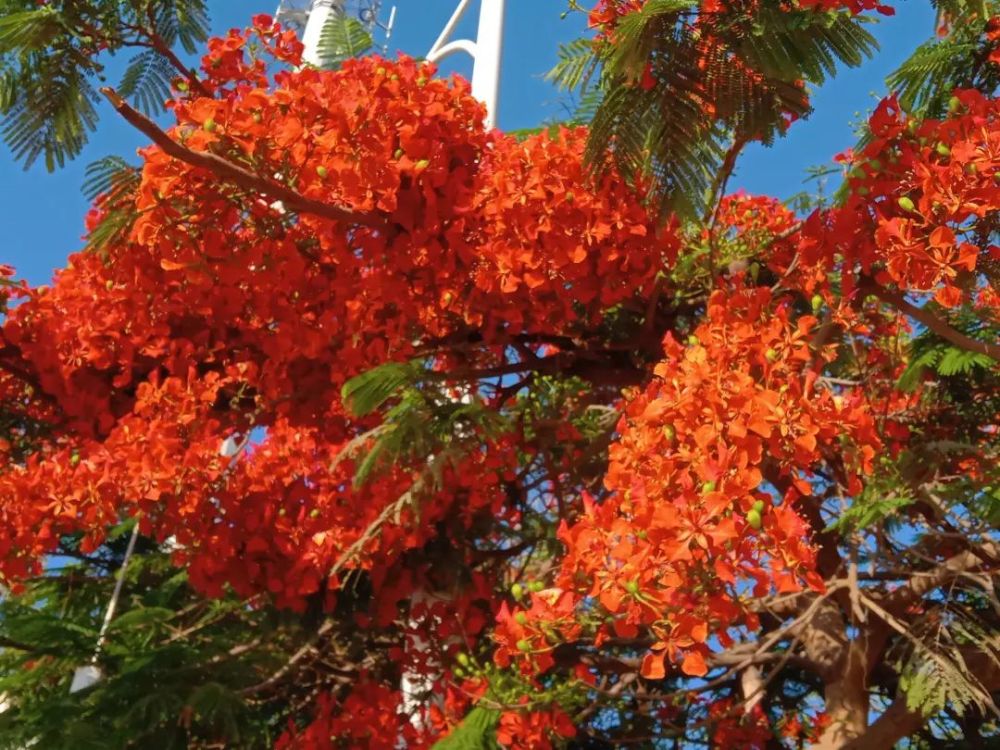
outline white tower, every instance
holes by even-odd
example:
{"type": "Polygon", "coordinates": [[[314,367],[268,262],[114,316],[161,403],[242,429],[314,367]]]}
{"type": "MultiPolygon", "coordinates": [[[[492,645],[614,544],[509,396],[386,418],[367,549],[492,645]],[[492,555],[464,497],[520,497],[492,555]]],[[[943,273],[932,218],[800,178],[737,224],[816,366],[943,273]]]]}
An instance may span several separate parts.
{"type": "Polygon", "coordinates": [[[280,0],[275,19],[285,27],[298,31],[304,45],[304,61],[315,65],[320,63],[318,52],[321,34],[325,24],[335,13],[345,13],[356,18],[372,32],[378,22],[381,0],[280,0]]]}
{"type": "MultiPolygon", "coordinates": [[[[495,125],[498,105],[500,68],[502,53],[505,0],[479,0],[480,12],[476,39],[451,39],[456,28],[472,4],[472,0],[458,0],[456,8],[427,55],[428,60],[436,62],[456,52],[464,52],[473,58],[472,93],[487,106],[487,127],[495,125]]],[[[323,27],[333,14],[341,12],[354,15],[371,30],[380,25],[378,21],[381,0],[281,0],[276,18],[287,27],[298,29],[305,47],[304,58],[308,63],[319,64],[318,47],[323,27]]],[[[395,6],[385,29],[391,29],[395,6]]]]}

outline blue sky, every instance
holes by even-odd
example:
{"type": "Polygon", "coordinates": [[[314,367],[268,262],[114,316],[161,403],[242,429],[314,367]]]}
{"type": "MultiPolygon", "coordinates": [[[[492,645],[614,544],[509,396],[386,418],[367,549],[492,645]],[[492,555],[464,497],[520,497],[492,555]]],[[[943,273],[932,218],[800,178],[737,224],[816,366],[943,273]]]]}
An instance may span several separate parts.
{"type": "MultiPolygon", "coordinates": [[[[917,44],[933,35],[934,15],[928,0],[901,0],[896,17],[882,19],[873,29],[883,48],[875,59],[857,70],[844,70],[814,96],[816,111],[809,121],[796,123],[787,137],[771,148],[752,148],[745,156],[730,187],[788,197],[800,191],[807,167],[828,162],[832,155],[853,144],[852,123],[873,107],[876,98],[884,92],[884,78],[917,44]]],[[[104,107],[101,125],[80,159],[51,175],[40,164],[25,172],[11,158],[5,147],[0,147],[0,223],[5,228],[0,261],[16,266],[20,276],[37,285],[49,282],[53,269],[63,265],[68,254],[78,249],[87,205],[79,190],[86,164],[110,153],[131,157],[143,141],[104,107]]],[[[579,12],[560,19],[568,4],[565,0],[508,0],[498,126],[505,129],[527,128],[564,114],[564,99],[542,79],[555,62],[557,43],[582,35],[586,21],[579,12]]],[[[457,0],[397,0],[396,26],[389,50],[424,56],[455,7],[457,0]]],[[[209,2],[215,33],[246,24],[255,12],[273,13],[278,0],[213,0],[209,2]]],[[[444,69],[470,73],[466,59],[457,58],[444,69]]],[[[474,3],[462,30],[472,33],[478,3],[474,3]]]]}

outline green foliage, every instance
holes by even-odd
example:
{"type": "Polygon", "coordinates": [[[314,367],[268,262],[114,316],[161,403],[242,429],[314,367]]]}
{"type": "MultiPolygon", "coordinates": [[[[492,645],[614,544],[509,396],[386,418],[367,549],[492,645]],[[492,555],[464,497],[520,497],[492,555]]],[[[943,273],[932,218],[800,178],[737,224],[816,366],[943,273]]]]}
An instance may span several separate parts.
{"type": "Polygon", "coordinates": [[[348,59],[362,56],[372,49],[374,42],[366,27],[357,19],[345,13],[335,13],[330,16],[321,32],[318,50],[324,68],[335,69],[348,59]]]}
{"type": "Polygon", "coordinates": [[[499,722],[500,712],[495,710],[479,707],[475,707],[468,713],[460,724],[445,738],[434,744],[432,750],[496,750],[500,747],[495,738],[495,733],[499,722]]]}
{"type": "Polygon", "coordinates": [[[898,92],[900,104],[907,111],[919,113],[927,111],[932,103],[950,95],[949,93],[955,86],[961,70],[967,65],[971,56],[978,46],[975,42],[950,36],[943,39],[935,39],[920,45],[914,53],[886,78],[886,84],[892,90],[898,92]]]}
{"type": "Polygon", "coordinates": [[[912,457],[905,453],[895,460],[883,456],[875,472],[868,479],[862,492],[857,495],[846,509],[828,526],[828,530],[834,530],[846,535],[859,530],[868,530],[885,523],[892,524],[895,516],[898,512],[915,502],[916,497],[906,481],[907,467],[910,463],[912,457]]]}
{"type": "Polygon", "coordinates": [[[88,200],[94,201],[103,196],[103,216],[87,237],[86,250],[100,252],[110,245],[121,243],[126,239],[138,215],[134,207],[134,198],[141,180],[141,171],[118,156],[107,156],[88,165],[82,189],[88,200]]]}
{"type": "Polygon", "coordinates": [[[191,54],[207,36],[208,22],[205,0],[94,0],[87,2],[56,0],[41,6],[30,0],[0,0],[0,133],[15,157],[27,168],[41,158],[50,172],[79,154],[97,124],[95,80],[103,82],[104,56],[126,49],[139,50],[121,80],[122,95],[134,99],[140,108],[151,113],[162,111],[163,100],[168,96],[171,79],[186,72],[174,67],[164,52],[176,43],[191,54]]]}
{"type": "Polygon", "coordinates": [[[370,444],[356,468],[355,483],[358,487],[367,482],[370,478],[395,466],[421,464],[438,454],[448,459],[430,463],[434,488],[442,484],[441,473],[446,465],[462,455],[461,444],[494,439],[503,431],[505,423],[502,417],[478,400],[462,401],[431,397],[428,393],[409,387],[402,393],[398,403],[387,411],[382,425],[372,432],[370,444]]]}
{"type": "MultiPolygon", "coordinates": [[[[988,372],[998,364],[987,355],[959,348],[929,332],[925,332],[911,340],[912,357],[906,369],[899,378],[897,385],[901,389],[912,390],[920,383],[927,372],[931,371],[943,377],[949,377],[973,374],[977,371],[988,372]]],[[[967,326],[964,332],[974,338],[985,341],[996,340],[996,336],[990,339],[992,328],[977,325],[971,325],[966,321],[967,326]]]]}
{"type": "Polygon", "coordinates": [[[267,607],[248,608],[243,600],[233,595],[206,601],[188,587],[186,574],[172,567],[166,555],[142,538],[127,572],[119,613],[112,623],[99,663],[104,678],[86,690],[70,695],[69,686],[74,670],[91,659],[101,623],[128,535],[110,541],[93,556],[82,555],[73,540],[64,542],[63,567],[51,567],[44,576],[28,582],[25,592],[6,596],[0,604],[0,691],[9,707],[0,714],[0,748],[42,747],[53,750],[84,748],[111,750],[141,746],[171,748],[205,747],[214,742],[241,748],[269,748],[284,727],[285,704],[249,701],[240,692],[274,672],[294,649],[298,630],[267,607]]]}
{"type": "Polygon", "coordinates": [[[752,17],[735,18],[717,28],[717,43],[706,46],[691,19],[694,4],[686,0],[654,0],[622,18],[614,32],[614,44],[578,42],[563,46],[550,78],[563,89],[586,94],[591,85],[601,92],[601,102],[588,113],[592,128],[586,158],[598,177],[614,166],[636,184],[648,184],[649,196],[657,200],[662,210],[689,216],[701,215],[713,195],[712,187],[729,143],[757,137],[767,143],[783,131],[786,114],[805,116],[809,111],[808,100],[797,82],[820,84],[841,65],[857,66],[876,50],[876,42],[860,20],[845,12],[790,12],[785,9],[765,7],[752,17]],[[763,73],[759,80],[746,75],[747,68],[763,73]],[[706,102],[714,103],[714,113],[706,112],[706,102]],[[648,64],[650,77],[640,86],[648,64]]]}
{"type": "Polygon", "coordinates": [[[993,94],[1000,82],[995,66],[985,63],[990,49],[983,35],[986,21],[1000,10],[1000,3],[993,2],[958,0],[939,0],[936,4],[939,11],[939,22],[943,13],[949,17],[948,34],[937,36],[920,45],[901,65],[886,78],[887,86],[898,94],[901,107],[919,117],[941,117],[947,112],[947,103],[955,88],[975,88],[988,95],[993,94]]]}
{"type": "Polygon", "coordinates": [[[856,529],[868,529],[884,521],[914,502],[914,498],[901,494],[878,496],[866,489],[865,493],[854,501],[851,505],[835,522],[831,524],[830,528],[843,532],[856,529]]]}
{"type": "Polygon", "coordinates": [[[131,165],[121,157],[115,156],[108,156],[94,162],[86,167],[85,178],[82,188],[84,195],[88,200],[93,201],[103,195],[109,203],[117,203],[122,199],[132,195],[140,182],[141,174],[139,169],[131,165]]]}
{"type": "Polygon", "coordinates": [[[905,693],[907,708],[913,711],[919,711],[926,716],[937,714],[950,704],[962,715],[972,701],[973,697],[968,691],[965,680],[956,678],[954,671],[942,667],[939,662],[928,659],[917,659],[900,675],[900,688],[905,693]]]}
{"type": "Polygon", "coordinates": [[[206,0],[131,0],[130,4],[136,7],[139,12],[146,12],[148,18],[153,17],[153,26],[160,37],[170,46],[177,44],[188,54],[196,54],[207,37],[210,22],[206,0]]]}
{"type": "Polygon", "coordinates": [[[581,38],[568,43],[560,43],[557,53],[558,62],[548,74],[546,78],[565,90],[587,89],[590,78],[597,68],[598,60],[593,42],[589,39],[581,38]]]}
{"type": "Polygon", "coordinates": [[[417,364],[389,362],[360,374],[347,381],[342,388],[341,394],[345,404],[355,417],[366,416],[376,410],[405,385],[415,383],[421,378],[422,370],[417,364]]]}
{"type": "Polygon", "coordinates": [[[169,97],[171,81],[177,76],[177,72],[168,59],[154,50],[147,50],[134,57],[123,75],[118,87],[118,93],[125,98],[134,100],[139,109],[150,115],[158,114],[164,111],[164,104],[169,97]]]}

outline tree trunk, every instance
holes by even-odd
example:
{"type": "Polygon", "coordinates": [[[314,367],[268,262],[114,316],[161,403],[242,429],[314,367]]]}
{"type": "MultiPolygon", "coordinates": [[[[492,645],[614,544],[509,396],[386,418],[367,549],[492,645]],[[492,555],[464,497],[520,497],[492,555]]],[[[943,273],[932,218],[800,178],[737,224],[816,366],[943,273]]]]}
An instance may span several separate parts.
{"type": "Polygon", "coordinates": [[[845,672],[844,679],[828,684],[825,691],[826,713],[830,720],[830,724],[813,747],[816,750],[844,750],[849,747],[863,747],[853,744],[865,735],[868,725],[869,701],[868,693],[863,684],[849,682],[845,672]]]}

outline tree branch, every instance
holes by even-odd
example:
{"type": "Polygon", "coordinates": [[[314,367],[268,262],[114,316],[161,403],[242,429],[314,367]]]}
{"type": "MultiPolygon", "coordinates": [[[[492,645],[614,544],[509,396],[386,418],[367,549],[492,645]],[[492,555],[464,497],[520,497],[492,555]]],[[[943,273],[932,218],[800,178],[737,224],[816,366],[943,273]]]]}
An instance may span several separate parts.
{"type": "Polygon", "coordinates": [[[867,729],[863,735],[849,742],[841,750],[891,750],[898,741],[915,733],[924,725],[926,720],[919,711],[912,711],[907,707],[905,695],[900,695],[893,702],[873,724],[867,729]]]}
{"type": "Polygon", "coordinates": [[[927,594],[965,572],[971,571],[983,564],[984,558],[996,560],[1000,565],[1000,544],[986,543],[976,548],[966,551],[950,558],[933,570],[914,574],[907,582],[886,596],[881,602],[882,606],[892,614],[898,616],[909,606],[927,594]]]}
{"type": "Polygon", "coordinates": [[[884,302],[896,308],[951,343],[963,349],[986,355],[1000,362],[1000,345],[987,343],[973,338],[953,328],[945,321],[925,309],[917,307],[911,303],[901,294],[887,290],[875,284],[866,284],[864,288],[884,302]]]}
{"type": "Polygon", "coordinates": [[[307,213],[345,223],[383,229],[388,228],[388,223],[379,217],[369,214],[361,214],[306,197],[285,186],[273,182],[258,175],[215,154],[190,150],[177,142],[151,120],[133,108],[113,88],[105,87],[100,90],[111,104],[126,121],[149,138],[167,154],[192,166],[205,169],[232,181],[237,185],[248,190],[262,193],[282,202],[286,208],[301,213],[307,213]]]}

